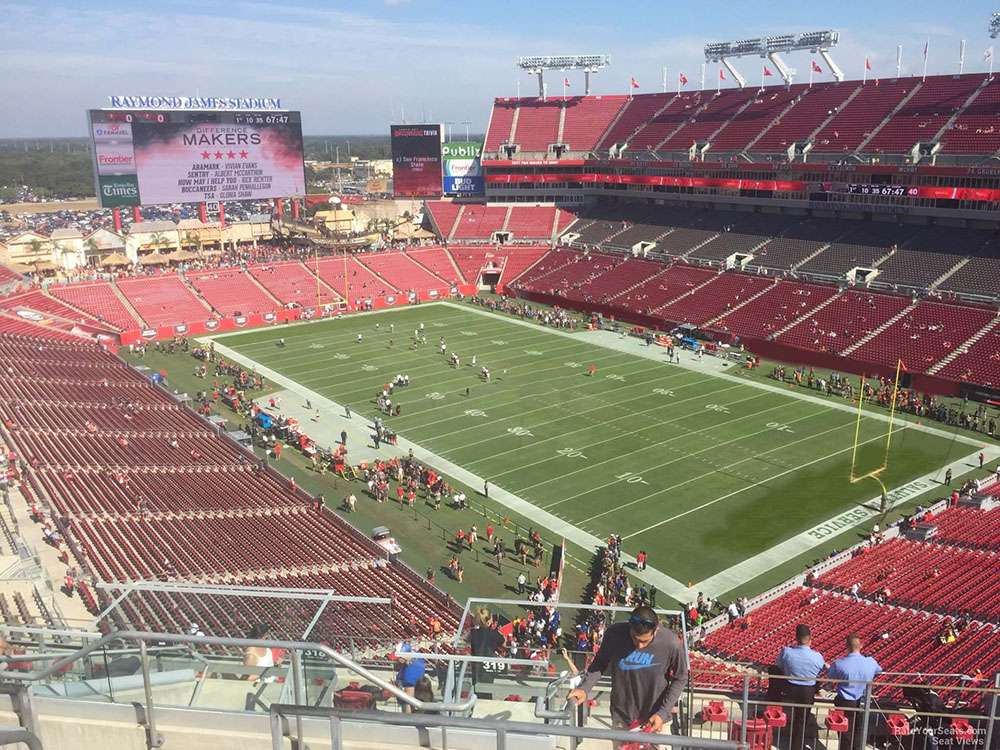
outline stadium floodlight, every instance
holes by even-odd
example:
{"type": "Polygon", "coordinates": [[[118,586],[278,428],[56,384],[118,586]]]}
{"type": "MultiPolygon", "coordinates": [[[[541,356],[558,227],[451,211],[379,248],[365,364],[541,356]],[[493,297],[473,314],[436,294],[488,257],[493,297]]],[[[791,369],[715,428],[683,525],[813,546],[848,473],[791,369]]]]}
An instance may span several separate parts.
{"type": "Polygon", "coordinates": [[[539,87],[539,97],[543,98],[545,94],[543,75],[545,70],[583,70],[585,74],[585,94],[590,95],[590,75],[610,65],[610,56],[606,54],[591,54],[586,55],[521,56],[517,59],[516,66],[528,73],[537,76],[539,87]]]}
{"type": "Polygon", "coordinates": [[[779,55],[793,51],[808,50],[821,56],[838,82],[844,79],[843,72],[830,56],[829,50],[839,42],[839,33],[833,29],[799,34],[786,34],[727,42],[710,43],[705,45],[704,50],[706,62],[721,62],[730,72],[741,88],[745,86],[746,81],[729,60],[733,58],[755,56],[769,59],[789,86],[796,71],[785,64],[779,55]]]}
{"type": "Polygon", "coordinates": [[[992,13],[989,29],[991,38],[997,38],[1000,34],[1000,11],[992,13]]]}

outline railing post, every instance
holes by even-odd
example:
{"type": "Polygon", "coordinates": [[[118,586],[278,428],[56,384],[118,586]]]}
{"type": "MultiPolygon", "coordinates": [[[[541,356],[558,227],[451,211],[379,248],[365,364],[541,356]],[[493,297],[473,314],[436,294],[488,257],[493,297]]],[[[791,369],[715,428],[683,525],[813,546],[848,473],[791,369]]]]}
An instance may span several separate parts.
{"type": "MultiPolygon", "coordinates": [[[[993,734],[996,723],[997,711],[997,702],[998,698],[997,694],[993,694],[990,698],[990,700],[985,702],[988,707],[988,720],[984,748],[990,749],[993,734]]],[[[993,688],[1000,688],[1000,673],[994,679],[993,688]]]]}
{"type": "Polygon", "coordinates": [[[144,694],[146,703],[146,725],[147,747],[151,750],[162,746],[163,740],[156,731],[155,712],[153,701],[151,680],[149,666],[149,657],[145,640],[140,640],[140,656],[143,679],[144,694]]]}
{"type": "MultiPolygon", "coordinates": [[[[292,687],[293,701],[296,706],[305,705],[303,701],[303,676],[301,659],[302,659],[301,651],[297,650],[292,650],[292,675],[293,683],[292,687]]],[[[296,714],[296,740],[295,749],[300,750],[304,747],[303,740],[303,724],[301,714],[296,714]]]]}
{"type": "MultiPolygon", "coordinates": [[[[330,719],[331,750],[342,750],[343,744],[343,739],[342,722],[339,716],[335,714],[331,714],[330,719]]],[[[280,750],[280,748],[276,748],[276,750],[280,750]]]]}
{"type": "MultiPolygon", "coordinates": [[[[869,721],[871,710],[871,704],[872,682],[869,681],[865,686],[864,701],[864,711],[862,719],[862,729],[860,733],[862,748],[867,741],[868,733],[869,721]]],[[[849,731],[853,732],[853,722],[849,722],[849,731]]],[[[855,722],[858,716],[855,715],[855,722]]],[[[853,736],[852,738],[852,746],[853,744],[853,736]]]]}
{"type": "Polygon", "coordinates": [[[749,720],[749,673],[743,673],[743,680],[741,706],[741,720],[740,741],[742,746],[746,746],[747,725],[749,720]]]}
{"type": "Polygon", "coordinates": [[[506,750],[506,730],[502,728],[498,728],[496,731],[496,750],[506,750]]]}

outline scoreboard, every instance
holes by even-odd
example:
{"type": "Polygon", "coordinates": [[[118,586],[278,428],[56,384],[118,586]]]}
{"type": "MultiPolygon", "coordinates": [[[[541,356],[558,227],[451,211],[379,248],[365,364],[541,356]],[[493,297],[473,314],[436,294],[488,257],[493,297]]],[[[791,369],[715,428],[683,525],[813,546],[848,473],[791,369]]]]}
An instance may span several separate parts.
{"type": "Polygon", "coordinates": [[[88,129],[91,135],[96,188],[101,207],[110,207],[278,198],[305,194],[305,181],[300,113],[283,111],[207,111],[174,110],[160,111],[115,109],[88,111],[88,129]]]}
{"type": "Polygon", "coordinates": [[[427,124],[423,125],[391,125],[391,142],[393,165],[393,192],[395,197],[440,197],[442,193],[442,137],[443,127],[439,124],[427,124]]]}

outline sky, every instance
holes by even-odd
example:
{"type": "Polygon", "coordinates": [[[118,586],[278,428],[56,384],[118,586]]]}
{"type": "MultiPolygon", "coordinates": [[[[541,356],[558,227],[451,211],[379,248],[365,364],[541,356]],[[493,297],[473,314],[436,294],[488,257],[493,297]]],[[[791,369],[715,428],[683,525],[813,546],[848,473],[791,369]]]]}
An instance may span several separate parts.
{"type": "MultiPolygon", "coordinates": [[[[313,2],[309,0],[200,2],[177,0],[99,2],[95,0],[0,1],[0,97],[5,104],[0,137],[84,136],[84,110],[108,105],[109,94],[281,97],[283,107],[301,111],[305,134],[386,134],[390,122],[453,122],[455,132],[485,130],[493,96],[508,96],[537,93],[536,80],[514,69],[517,55],[607,53],[612,65],[594,76],[592,94],[624,94],[632,76],[641,84],[636,93],[661,91],[664,65],[672,91],[681,72],[689,79],[688,89],[699,87],[704,43],[836,28],[841,42],[831,53],[849,79],[861,77],[865,56],[871,58],[874,78],[895,75],[896,44],[903,44],[903,74],[922,74],[924,43],[929,43],[927,73],[957,73],[961,39],[968,40],[965,72],[985,71],[984,50],[993,43],[987,32],[990,17],[1000,4],[969,0],[942,5],[924,0],[844,0],[838,3],[773,0],[726,2],[507,0],[503,2],[424,0],[369,0],[365,2],[313,2]]],[[[791,54],[786,61],[800,72],[796,80],[807,81],[811,54],[791,54]]],[[[759,85],[761,60],[748,58],[737,63],[752,84],[759,85]]],[[[549,95],[562,95],[562,72],[549,74],[549,95]]],[[[571,95],[583,93],[582,73],[569,73],[571,95]]],[[[714,88],[718,65],[709,66],[708,83],[714,88]]],[[[815,80],[830,80],[825,64],[818,60],[824,71],[815,80]]]]}

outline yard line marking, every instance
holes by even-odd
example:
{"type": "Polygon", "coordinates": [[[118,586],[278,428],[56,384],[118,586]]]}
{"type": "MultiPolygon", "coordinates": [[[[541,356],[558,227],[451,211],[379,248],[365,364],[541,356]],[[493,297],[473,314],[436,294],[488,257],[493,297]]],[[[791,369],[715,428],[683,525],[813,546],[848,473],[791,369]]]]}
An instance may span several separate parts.
{"type": "MultiPolygon", "coordinates": [[[[623,541],[645,533],[652,530],[739,494],[784,476],[854,449],[853,445],[834,452],[755,482],[735,491],[719,497],[660,521],[645,528],[622,537],[623,541]]],[[[674,487],[666,488],[643,498],[647,499],[695,480],[689,480],[674,487]]],[[[863,445],[885,438],[889,432],[885,432],[871,439],[857,443],[863,445]]],[[[700,479],[718,472],[715,470],[694,479],[700,479]]],[[[841,429],[850,423],[846,423],[837,429],[841,429]]]]}
{"type": "MultiPolygon", "coordinates": [[[[585,414],[607,408],[617,408],[632,401],[646,398],[646,393],[639,396],[630,397],[618,402],[605,402],[596,407],[571,414],[565,414],[557,418],[529,425],[527,429],[536,429],[545,425],[571,418],[577,418],[585,414]]],[[[550,403],[536,409],[520,412],[504,417],[498,417],[490,423],[499,423],[511,419],[519,419],[528,414],[551,409],[554,404],[550,403]]],[[[472,424],[460,429],[427,438],[428,442],[471,429],[479,429],[484,426],[480,424],[472,424]]],[[[701,394],[690,399],[684,399],[660,405],[652,409],[638,412],[631,412],[629,416],[634,416],[659,409],[696,398],[702,397],[706,394],[701,394]]],[[[559,407],[583,399],[594,400],[594,394],[585,394],[560,403],[559,407]]],[[[709,381],[713,378],[706,378],[675,386],[677,390],[709,381]]],[[[502,434],[498,436],[493,436],[477,442],[462,444],[461,449],[498,439],[502,434]]],[[[642,387],[659,380],[655,379],[636,384],[642,387]]],[[[491,458],[519,449],[515,448],[504,452],[492,454],[491,458]]],[[[563,433],[557,437],[572,434],[581,430],[563,433]]],[[[581,429],[591,429],[591,427],[579,428],[581,429]]],[[[529,396],[523,396],[521,400],[529,396]]],[[[469,462],[470,465],[477,462],[469,462]]],[[[460,418],[457,414],[455,418],[460,418]]],[[[713,391],[717,393],[721,391],[713,391]]],[[[546,438],[550,440],[554,438],[546,438]]],[[[616,421],[620,418],[611,421],[616,421]]]]}
{"type": "MultiPolygon", "coordinates": [[[[649,409],[629,413],[603,422],[605,426],[624,419],[629,419],[651,412],[657,411],[683,403],[707,397],[709,394],[697,394],[688,398],[664,404],[660,404],[649,409]]],[[[536,441],[532,443],[532,448],[554,440],[558,440],[582,431],[594,429],[594,425],[590,424],[579,428],[536,441]]],[[[570,418],[576,418],[583,414],[608,407],[602,406],[569,415],[564,415],[559,418],[538,423],[528,427],[535,428],[570,418]]],[[[467,465],[471,466],[486,460],[490,460],[523,449],[517,446],[507,450],[494,453],[482,458],[467,462],[467,465]]],[[[497,440],[500,436],[493,436],[482,440],[464,444],[457,449],[462,450],[470,447],[497,440]]],[[[622,404],[646,397],[646,393],[641,396],[628,399],[622,404]]],[[[755,396],[733,402],[734,405],[760,396],[755,396]]],[[[711,392],[719,393],[735,389],[732,387],[711,392]]],[[[694,415],[690,414],[683,417],[687,418],[694,415]]],[[[692,385],[704,381],[695,381],[692,385]]],[[[621,439],[620,435],[615,439],[621,439]]]]}
{"type": "MultiPolygon", "coordinates": [[[[779,404],[763,410],[724,421],[708,427],[702,428],[692,433],[687,433],[644,446],[633,452],[638,452],[661,446],[696,433],[715,429],[737,421],[769,412],[779,408],[786,408],[788,404],[779,404]]],[[[696,411],[677,418],[657,423],[622,435],[618,435],[596,443],[589,443],[588,448],[611,442],[617,442],[644,431],[662,426],[679,422],[698,415],[701,411],[696,411]]],[[[621,454],[599,461],[569,472],[563,472],[553,477],[531,485],[527,485],[524,489],[532,488],[568,477],[608,463],[621,461],[623,457],[621,454]]],[[[552,460],[559,460],[558,456],[549,456],[542,460],[519,466],[504,473],[520,472],[529,467],[552,460]]],[[[742,399],[729,403],[734,405],[755,399],[756,395],[742,399]]],[[[565,502],[561,500],[544,507],[548,508],[565,502]]]]}
{"type": "MultiPolygon", "coordinates": [[[[873,510],[881,502],[881,496],[877,496],[846,510],[818,524],[696,584],[696,588],[710,596],[715,597],[730,591],[807,552],[830,539],[874,519],[882,514],[880,510],[873,510]]],[[[947,468],[951,468],[957,478],[970,471],[969,467],[978,464],[978,451],[904,484],[887,493],[887,507],[891,509],[907,503],[925,492],[943,488],[938,478],[947,468]]],[[[989,463],[1000,455],[1000,446],[990,445],[984,449],[989,463]]]]}
{"type": "MultiPolygon", "coordinates": [[[[407,419],[441,409],[454,407],[450,403],[418,410],[409,410],[401,419],[407,419]]],[[[540,397],[559,390],[560,389],[550,389],[542,394],[524,394],[511,401],[500,402],[496,407],[491,406],[491,408],[503,408],[506,406],[513,405],[529,397],[540,397]]],[[[580,378],[580,372],[575,372],[564,375],[546,378],[546,384],[566,378],[580,378]]],[[[457,416],[452,416],[428,422],[421,422],[421,424],[409,429],[420,429],[424,427],[457,418],[457,416]]],[[[479,395],[475,395],[463,400],[462,404],[471,403],[478,399],[492,398],[490,392],[482,393],[480,388],[479,395]]],[[[664,382],[688,373],[684,372],[679,374],[675,373],[666,375],[655,382],[664,382]]],[[[542,368],[531,372],[533,378],[535,374],[558,368],[542,368]]],[[[591,395],[590,398],[597,400],[597,395],[591,395]]],[[[644,381],[641,385],[648,385],[650,381],[644,381]]],[[[687,385],[686,382],[680,385],[687,385]]],[[[627,386],[630,388],[635,386],[627,386]]]]}
{"type": "MultiPolygon", "coordinates": [[[[686,460],[693,456],[717,449],[722,446],[743,440],[772,430],[768,427],[751,433],[743,434],[735,438],[718,443],[697,451],[692,452],[663,463],[641,469],[637,469],[635,473],[642,475],[648,472],[655,471],[678,462],[686,460]]],[[[709,431],[730,423],[759,415],[778,408],[787,408],[787,404],[781,404],[743,417],[727,421],[716,425],[692,432],[687,433],[653,445],[648,446],[640,450],[646,450],[647,448],[658,447],[678,439],[687,439],[692,435],[701,432],[709,431]]],[[[542,507],[547,509],[568,501],[591,493],[618,483],[617,478],[613,481],[605,484],[592,487],[584,491],[542,507]]],[[[626,504],[618,506],[614,510],[590,516],[591,521],[592,520],[622,509],[634,503],[630,502],[626,504]]],[[[814,412],[791,421],[789,423],[795,423],[818,416],[825,412],[821,411],[819,412],[814,412]]],[[[613,461],[621,460],[619,457],[594,464],[589,468],[613,461]]],[[[559,479],[586,470],[581,469],[574,472],[560,475],[559,479]]],[[[749,458],[729,464],[730,467],[751,459],[749,458]]],[[[821,432],[806,439],[809,439],[825,433],[821,432]]],[[[780,447],[786,447],[797,443],[794,442],[780,447]]],[[[771,451],[767,451],[756,455],[765,455],[771,451]]],[[[750,458],[755,458],[758,456],[754,456],[750,458]]]]}

